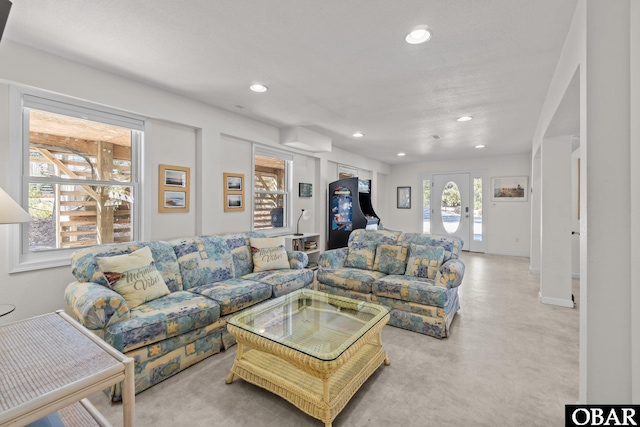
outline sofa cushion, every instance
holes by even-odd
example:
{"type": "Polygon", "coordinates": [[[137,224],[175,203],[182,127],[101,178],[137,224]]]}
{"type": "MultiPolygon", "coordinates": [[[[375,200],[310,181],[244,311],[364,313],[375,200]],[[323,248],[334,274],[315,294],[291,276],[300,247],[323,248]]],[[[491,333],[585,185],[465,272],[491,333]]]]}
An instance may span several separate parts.
{"type": "Polygon", "coordinates": [[[349,242],[348,252],[344,264],[345,267],[357,268],[365,270],[373,270],[377,244],[374,242],[349,242]]]}
{"type": "Polygon", "coordinates": [[[224,280],[229,279],[234,277],[234,266],[232,254],[225,240],[218,236],[202,236],[198,237],[194,237],[175,239],[169,241],[175,251],[183,280],[183,286],[185,290],[204,285],[224,280]]]}
{"type": "Polygon", "coordinates": [[[161,275],[155,266],[150,248],[146,247],[127,254],[105,257],[96,257],[97,262],[112,289],[125,299],[130,309],[170,293],[161,275]]]}
{"type": "Polygon", "coordinates": [[[280,270],[260,272],[248,274],[242,277],[244,279],[266,283],[272,286],[273,297],[277,297],[288,294],[293,291],[307,286],[313,282],[314,274],[312,270],[306,269],[290,269],[288,270],[280,270]]]}
{"type": "Polygon", "coordinates": [[[376,295],[404,301],[433,306],[438,307],[445,307],[447,300],[447,289],[435,285],[433,280],[422,278],[403,275],[389,275],[376,281],[372,287],[372,293],[376,295]]]}
{"type": "Polygon", "coordinates": [[[254,272],[267,271],[281,269],[289,269],[290,267],[287,253],[285,247],[284,237],[274,237],[270,238],[250,238],[251,249],[253,256],[254,272]]]}
{"type": "Polygon", "coordinates": [[[265,233],[250,232],[245,233],[227,234],[219,236],[225,239],[232,254],[235,270],[235,277],[241,277],[252,272],[253,272],[253,259],[250,247],[250,239],[255,238],[266,237],[265,233]]]}
{"type": "Polygon", "coordinates": [[[356,291],[362,293],[371,293],[372,289],[372,284],[377,280],[387,275],[381,272],[343,267],[345,268],[322,268],[317,271],[317,280],[322,283],[339,288],[356,291]]]}
{"type": "Polygon", "coordinates": [[[110,325],[106,330],[104,339],[119,351],[125,352],[189,332],[206,326],[216,321],[220,316],[220,306],[214,300],[185,291],[178,291],[143,304],[131,310],[131,318],[110,325]]]}
{"type": "Polygon", "coordinates": [[[190,289],[191,292],[201,295],[216,301],[220,306],[220,312],[222,316],[236,312],[262,301],[270,298],[272,294],[272,285],[239,278],[235,278],[190,289]]]}
{"type": "Polygon", "coordinates": [[[441,247],[445,250],[444,261],[445,262],[452,258],[454,259],[459,258],[460,252],[463,246],[463,240],[456,236],[451,236],[433,235],[417,233],[403,233],[400,237],[399,244],[408,245],[412,244],[430,246],[441,247]]]}
{"type": "Polygon", "coordinates": [[[374,265],[374,270],[390,274],[404,274],[406,270],[407,264],[408,246],[381,244],[376,249],[376,255],[374,265]]]}
{"type": "Polygon", "coordinates": [[[105,257],[126,254],[133,252],[144,247],[150,247],[156,267],[161,274],[165,283],[171,292],[179,291],[183,289],[182,280],[179,267],[175,253],[172,246],[167,242],[162,241],[144,242],[139,242],[136,241],[132,242],[98,245],[84,248],[74,252],[71,257],[72,271],[73,274],[79,282],[94,282],[109,288],[108,282],[97,263],[95,257],[105,257]]]}
{"type": "Polygon", "coordinates": [[[410,247],[409,257],[405,274],[411,276],[431,279],[435,279],[438,271],[443,262],[444,256],[444,249],[440,247],[417,245],[411,244],[410,247]]]}

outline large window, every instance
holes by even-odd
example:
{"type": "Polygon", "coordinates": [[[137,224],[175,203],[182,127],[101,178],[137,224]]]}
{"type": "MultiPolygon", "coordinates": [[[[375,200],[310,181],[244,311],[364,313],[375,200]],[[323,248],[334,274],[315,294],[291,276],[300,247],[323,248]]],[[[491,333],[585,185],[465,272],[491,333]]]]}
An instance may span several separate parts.
{"type": "Polygon", "coordinates": [[[256,146],[254,162],[254,195],[253,216],[254,230],[267,231],[265,230],[291,228],[290,210],[291,192],[291,183],[290,174],[292,159],[290,154],[256,146]]]}
{"type": "Polygon", "coordinates": [[[69,252],[80,247],[97,244],[130,241],[139,237],[138,222],[138,150],[142,137],[143,123],[140,119],[126,116],[65,100],[51,99],[20,92],[20,126],[22,185],[22,203],[32,216],[32,222],[23,226],[19,240],[20,247],[18,264],[33,264],[30,268],[49,267],[68,257],[69,252]]]}

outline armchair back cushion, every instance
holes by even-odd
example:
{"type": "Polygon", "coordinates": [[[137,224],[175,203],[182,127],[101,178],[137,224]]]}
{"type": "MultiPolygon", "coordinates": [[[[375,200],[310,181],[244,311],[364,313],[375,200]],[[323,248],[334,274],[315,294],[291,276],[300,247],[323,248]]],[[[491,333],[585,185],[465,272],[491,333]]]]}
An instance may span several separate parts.
{"type": "Polygon", "coordinates": [[[462,250],[463,240],[455,236],[430,235],[418,233],[403,233],[398,244],[407,245],[414,244],[419,245],[441,247],[445,250],[443,263],[451,259],[455,259],[459,258],[460,252],[462,250]]]}
{"type": "Polygon", "coordinates": [[[409,259],[407,263],[406,274],[408,276],[418,277],[430,279],[435,279],[438,271],[443,262],[445,250],[441,247],[410,244],[409,259]]]}
{"type": "Polygon", "coordinates": [[[405,245],[396,245],[382,244],[377,246],[374,266],[374,270],[390,274],[402,275],[405,274],[407,263],[408,247],[405,245]]]}
{"type": "Polygon", "coordinates": [[[344,264],[345,267],[357,268],[365,270],[373,270],[377,244],[374,242],[365,242],[363,241],[359,242],[353,241],[349,243],[347,255],[344,264]]]}
{"type": "Polygon", "coordinates": [[[399,231],[379,230],[374,230],[358,229],[351,232],[348,239],[348,245],[350,246],[352,242],[372,242],[378,244],[397,244],[400,236],[403,233],[399,231]]]}

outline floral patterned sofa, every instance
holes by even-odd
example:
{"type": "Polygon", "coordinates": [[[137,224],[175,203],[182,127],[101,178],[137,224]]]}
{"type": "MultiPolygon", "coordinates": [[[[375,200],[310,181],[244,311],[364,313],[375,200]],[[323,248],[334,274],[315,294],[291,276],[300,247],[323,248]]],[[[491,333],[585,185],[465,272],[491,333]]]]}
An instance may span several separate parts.
{"type": "MultiPolygon", "coordinates": [[[[76,281],[69,284],[65,290],[66,312],[114,347],[135,360],[135,380],[137,393],[150,387],[207,357],[235,344],[235,339],[226,331],[226,317],[266,299],[280,296],[310,285],[313,281],[313,271],[306,269],[308,258],[304,252],[286,251],[290,269],[254,272],[250,239],[265,237],[264,234],[251,232],[217,236],[191,237],[167,241],[133,242],[99,245],[79,250],[72,255],[72,268],[76,281]],[[149,246],[156,267],[168,288],[167,294],[133,308],[129,307],[123,296],[111,289],[97,262],[103,258],[132,253],[149,246]]],[[[120,385],[110,388],[110,395],[113,400],[121,400],[120,385]]]]}
{"type": "Polygon", "coordinates": [[[349,234],[348,247],[325,251],[319,258],[317,275],[318,289],[325,292],[378,303],[390,309],[390,325],[440,338],[449,336],[451,323],[459,307],[458,288],[462,282],[465,266],[459,257],[463,242],[455,236],[445,236],[385,230],[366,230],[358,229],[349,234]]]}

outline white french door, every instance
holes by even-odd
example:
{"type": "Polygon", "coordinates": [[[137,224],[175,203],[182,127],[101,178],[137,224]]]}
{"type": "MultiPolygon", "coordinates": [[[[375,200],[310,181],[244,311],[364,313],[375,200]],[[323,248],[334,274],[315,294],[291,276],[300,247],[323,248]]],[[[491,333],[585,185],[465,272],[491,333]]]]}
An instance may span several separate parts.
{"type": "Polygon", "coordinates": [[[457,173],[455,174],[439,174],[433,175],[431,194],[431,233],[436,234],[454,235],[459,237],[464,241],[464,245],[463,249],[469,249],[471,238],[471,220],[473,217],[473,206],[470,206],[471,199],[470,194],[470,177],[469,173],[457,173]]]}

